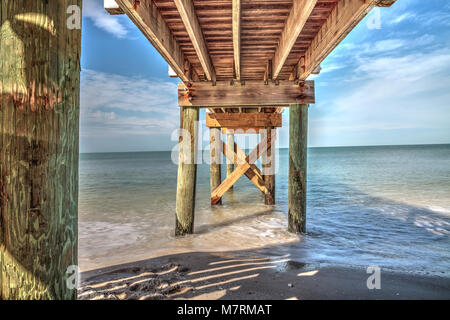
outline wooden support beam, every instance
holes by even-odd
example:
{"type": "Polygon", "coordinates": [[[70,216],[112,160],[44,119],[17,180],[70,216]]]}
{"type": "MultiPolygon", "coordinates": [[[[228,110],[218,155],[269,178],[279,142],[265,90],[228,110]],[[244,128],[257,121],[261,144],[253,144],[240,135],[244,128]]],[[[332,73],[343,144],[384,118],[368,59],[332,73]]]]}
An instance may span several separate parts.
{"type": "Polygon", "coordinates": [[[119,6],[116,2],[115,0],[104,0],[104,8],[109,14],[114,15],[120,15],[124,14],[124,12],[119,6]]]}
{"type": "Polygon", "coordinates": [[[289,168],[288,191],[288,230],[295,233],[302,232],[306,232],[306,202],[307,162],[307,136],[308,114],[308,105],[304,104],[290,105],[289,126],[289,168]]]}
{"type": "Polygon", "coordinates": [[[196,184],[197,166],[196,162],[198,126],[199,114],[199,108],[183,107],[183,126],[184,134],[179,145],[179,161],[177,183],[176,208],[176,218],[175,235],[179,236],[193,233],[194,223],[196,184]]]}
{"type": "Polygon", "coordinates": [[[283,31],[281,35],[278,47],[274,55],[273,62],[273,79],[276,79],[280,73],[296,41],[306,22],[310,16],[318,0],[293,0],[293,6],[288,17],[283,31]]]}
{"type": "MultiPolygon", "coordinates": [[[[227,173],[227,177],[231,176],[231,175],[234,170],[234,153],[232,159],[229,159],[227,156],[227,167],[226,165],[227,173]]],[[[235,145],[234,136],[233,134],[227,134],[227,145],[231,147],[229,148],[234,148],[235,145]]],[[[229,188],[231,189],[234,187],[232,186],[229,188]]],[[[233,154],[235,151],[236,150],[233,150],[233,154]]]]}
{"type": "MultiPolygon", "coordinates": [[[[262,172],[264,181],[267,191],[265,194],[265,205],[275,205],[275,174],[276,170],[275,165],[275,156],[274,145],[271,140],[270,146],[262,157],[262,172]]],[[[267,127],[265,131],[261,136],[261,139],[275,139],[276,135],[276,129],[271,127],[267,127]]]]}
{"type": "Polygon", "coordinates": [[[234,127],[232,128],[222,128],[222,133],[225,134],[259,134],[266,129],[262,127],[234,127]]]}
{"type": "Polygon", "coordinates": [[[192,0],[174,0],[176,6],[187,32],[198,57],[198,58],[208,80],[215,82],[216,80],[216,76],[213,64],[212,64],[204,38],[197,16],[195,12],[194,4],[192,0]]]}
{"type": "MultiPolygon", "coordinates": [[[[221,133],[219,128],[210,128],[210,183],[211,193],[220,185],[221,181],[221,172],[222,146],[222,142],[220,137],[221,133]]],[[[221,200],[215,204],[222,204],[221,200]]]]}
{"type": "Polygon", "coordinates": [[[307,78],[333,50],[350,32],[370,11],[375,6],[382,5],[384,1],[374,0],[340,0],[327,19],[311,43],[305,54],[304,61],[300,60],[296,69],[297,74],[296,78],[303,80],[307,78]]]}
{"type": "Polygon", "coordinates": [[[235,73],[235,77],[237,80],[241,80],[240,62],[241,30],[240,26],[241,16],[241,0],[232,0],[232,23],[233,43],[234,63],[235,73]]]}
{"type": "Polygon", "coordinates": [[[191,81],[193,78],[187,77],[185,67],[185,57],[180,47],[163,18],[158,8],[152,0],[140,0],[139,5],[135,8],[135,0],[115,0],[120,7],[148,39],[156,49],[168,63],[169,65],[180,78],[183,82],[191,81]]]}
{"type": "MultiPolygon", "coordinates": [[[[247,155],[238,147],[236,143],[234,143],[234,151],[232,145],[223,143],[223,152],[227,158],[230,162],[234,162],[234,165],[237,166],[244,163],[246,160],[247,155]]],[[[267,191],[261,172],[255,164],[250,164],[250,168],[244,173],[250,181],[261,191],[265,194],[267,191]]],[[[232,171],[230,174],[231,175],[232,171]]]]}
{"type": "MultiPolygon", "coordinates": [[[[3,0],[0,5],[0,201],[0,300],[71,300],[77,298],[77,288],[73,281],[78,263],[78,199],[80,76],[81,30],[76,28],[68,29],[68,7],[81,8],[82,0],[35,1],[25,0],[3,0]]],[[[4,309],[2,319],[13,318],[4,309]]]]}
{"type": "Polygon", "coordinates": [[[213,192],[211,196],[211,204],[217,203],[222,197],[238,179],[250,169],[252,163],[256,162],[257,159],[271,146],[267,143],[271,142],[265,140],[260,142],[256,148],[247,156],[245,162],[237,166],[230,176],[227,177],[213,192]]]}
{"type": "Polygon", "coordinates": [[[285,106],[297,103],[315,103],[314,85],[314,81],[306,81],[302,82],[292,81],[280,81],[277,83],[270,82],[267,84],[261,81],[246,81],[245,84],[231,84],[226,81],[218,81],[214,87],[208,82],[190,82],[188,86],[183,83],[179,83],[178,88],[178,101],[180,106],[191,106],[203,108],[214,107],[220,107],[253,106],[262,107],[285,106]]]}
{"type": "Polygon", "coordinates": [[[206,127],[214,127],[237,128],[260,127],[282,127],[282,115],[279,113],[242,113],[244,114],[236,113],[206,113],[206,127]]]}

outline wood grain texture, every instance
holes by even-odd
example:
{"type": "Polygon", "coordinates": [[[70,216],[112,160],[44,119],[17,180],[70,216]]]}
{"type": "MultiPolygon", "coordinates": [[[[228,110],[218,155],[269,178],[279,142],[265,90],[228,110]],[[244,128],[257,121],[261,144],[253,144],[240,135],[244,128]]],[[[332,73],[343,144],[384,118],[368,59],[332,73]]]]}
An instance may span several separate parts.
{"type": "Polygon", "coordinates": [[[152,0],[140,0],[140,4],[134,10],[134,0],[115,0],[120,7],[141,31],[152,44],[155,48],[174,70],[183,82],[192,80],[186,74],[187,70],[184,69],[185,59],[184,54],[181,49],[179,44],[175,39],[155,4],[152,0]]]}
{"type": "MultiPolygon", "coordinates": [[[[226,163],[226,169],[227,177],[229,177],[232,173],[234,170],[234,166],[235,158],[234,160],[234,155],[233,153],[233,158],[231,159],[228,157],[227,156],[226,163]]],[[[227,134],[227,146],[229,146],[229,148],[232,148],[232,152],[236,152],[235,151],[234,145],[235,146],[234,134],[227,134]]],[[[231,186],[230,189],[233,189],[233,186],[231,186]]],[[[226,156],[228,154],[226,153],[225,153],[226,156]]],[[[227,153],[229,154],[231,153],[231,152],[227,153]]]]}
{"type": "Polygon", "coordinates": [[[0,89],[1,93],[0,110],[0,299],[76,299],[76,290],[68,288],[66,271],[69,266],[77,264],[77,254],[78,150],[81,30],[67,28],[67,8],[71,5],[81,6],[81,0],[39,1],[15,0],[2,0],[0,7],[0,89]]]}
{"type": "Polygon", "coordinates": [[[206,127],[229,128],[238,128],[275,127],[282,127],[282,115],[279,113],[212,113],[206,113],[206,127]]]}
{"type": "Polygon", "coordinates": [[[273,78],[276,79],[280,73],[288,57],[298,38],[300,33],[303,29],[313,10],[318,0],[294,0],[292,9],[285,24],[284,29],[281,35],[279,44],[273,58],[273,78]]]}
{"type": "Polygon", "coordinates": [[[197,166],[196,162],[197,144],[199,109],[190,107],[183,107],[183,130],[185,130],[185,134],[179,146],[179,159],[177,183],[176,208],[176,220],[175,235],[180,236],[193,233],[194,224],[195,202],[196,186],[197,166]]]}
{"type": "Polygon", "coordinates": [[[193,45],[199,60],[208,81],[209,80],[215,82],[216,80],[215,70],[210,58],[206,44],[203,35],[195,10],[194,6],[193,1],[189,0],[173,0],[178,10],[178,12],[183,22],[187,32],[193,45]]]}
{"type": "Polygon", "coordinates": [[[308,105],[290,105],[289,126],[289,168],[288,191],[288,231],[296,233],[302,233],[306,232],[306,194],[307,172],[307,140],[308,110],[308,105]]]}
{"type": "Polygon", "coordinates": [[[267,127],[265,131],[264,130],[261,136],[261,139],[271,139],[270,145],[267,149],[266,153],[262,155],[262,172],[263,176],[264,184],[266,188],[267,192],[265,192],[265,205],[275,205],[275,175],[276,171],[275,164],[275,150],[274,142],[276,135],[276,128],[271,127],[267,127]]]}
{"type": "MultiPolygon", "coordinates": [[[[220,136],[221,136],[220,128],[210,128],[210,170],[210,187],[212,192],[220,185],[221,181],[222,143],[220,136]]],[[[219,204],[217,205],[223,204],[221,200],[215,204],[219,204]]]]}
{"type": "Polygon", "coordinates": [[[240,59],[241,35],[241,0],[232,0],[232,21],[233,43],[234,65],[235,75],[235,79],[240,81],[241,77],[240,64],[241,64],[240,59]]]}
{"type": "Polygon", "coordinates": [[[319,31],[313,39],[304,56],[304,61],[300,61],[297,67],[297,78],[302,80],[307,78],[320,64],[353,29],[370,11],[374,6],[380,3],[379,1],[357,0],[340,0],[336,6],[321,27],[319,31]]]}
{"type": "Polygon", "coordinates": [[[279,84],[270,82],[266,85],[261,81],[246,81],[245,84],[236,84],[232,85],[228,82],[218,82],[213,86],[207,82],[191,82],[188,87],[183,83],[179,83],[178,88],[178,100],[179,106],[189,106],[205,108],[212,107],[232,107],[257,106],[259,107],[288,106],[295,103],[315,103],[314,81],[306,81],[298,83],[295,81],[280,81],[279,84]]]}

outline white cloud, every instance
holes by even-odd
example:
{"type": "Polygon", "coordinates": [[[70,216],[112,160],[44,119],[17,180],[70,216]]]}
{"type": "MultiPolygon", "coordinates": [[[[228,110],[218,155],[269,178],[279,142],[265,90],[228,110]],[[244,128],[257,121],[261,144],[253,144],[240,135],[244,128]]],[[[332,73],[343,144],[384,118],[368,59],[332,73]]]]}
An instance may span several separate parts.
{"type": "Polygon", "coordinates": [[[177,87],[174,83],[135,77],[129,77],[90,70],[84,70],[81,76],[81,136],[94,136],[128,134],[148,135],[165,133],[169,134],[179,126],[179,108],[177,104],[177,87]]]}
{"type": "MultiPolygon", "coordinates": [[[[314,117],[311,121],[311,129],[317,141],[312,143],[334,144],[328,141],[353,141],[358,141],[358,135],[364,134],[361,141],[368,144],[372,141],[383,141],[375,135],[380,135],[384,131],[388,132],[397,131],[409,131],[407,135],[401,135],[401,139],[409,139],[420,144],[422,131],[427,133],[433,132],[432,141],[443,142],[450,140],[450,128],[448,124],[450,117],[450,102],[450,50],[446,49],[425,53],[417,53],[396,57],[362,58],[356,67],[354,73],[359,75],[346,85],[345,94],[338,96],[334,99],[325,116],[314,117]],[[372,132],[372,136],[367,136],[368,132],[372,132]]],[[[404,140],[396,140],[396,135],[386,134],[386,144],[406,142],[404,140]]]]}
{"type": "Polygon", "coordinates": [[[397,17],[389,22],[391,24],[397,24],[403,21],[409,19],[414,18],[417,16],[413,13],[407,12],[397,17]]]}
{"type": "Polygon", "coordinates": [[[83,0],[83,15],[91,19],[97,27],[105,31],[110,33],[119,38],[123,38],[127,35],[128,31],[126,27],[120,22],[118,16],[113,16],[106,12],[103,7],[103,0],[83,0]]]}

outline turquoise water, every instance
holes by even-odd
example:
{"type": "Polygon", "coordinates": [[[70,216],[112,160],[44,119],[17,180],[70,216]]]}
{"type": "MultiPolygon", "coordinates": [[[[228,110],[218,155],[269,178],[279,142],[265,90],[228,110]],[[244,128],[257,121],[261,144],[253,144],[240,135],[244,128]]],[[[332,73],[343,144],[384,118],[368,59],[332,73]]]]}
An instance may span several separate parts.
{"type": "Polygon", "coordinates": [[[449,276],[450,266],[450,145],[426,145],[422,146],[402,146],[315,148],[308,149],[307,235],[294,235],[287,232],[288,149],[280,149],[277,156],[279,168],[276,178],[276,206],[264,206],[262,194],[243,176],[233,190],[224,197],[223,206],[211,208],[209,200],[209,165],[203,164],[198,165],[195,235],[179,238],[173,237],[177,167],[171,160],[171,152],[81,154],[80,166],[79,231],[79,264],[83,270],[179,252],[260,249],[271,254],[286,254],[298,261],[366,266],[372,265],[411,272],[430,273],[449,276]]]}

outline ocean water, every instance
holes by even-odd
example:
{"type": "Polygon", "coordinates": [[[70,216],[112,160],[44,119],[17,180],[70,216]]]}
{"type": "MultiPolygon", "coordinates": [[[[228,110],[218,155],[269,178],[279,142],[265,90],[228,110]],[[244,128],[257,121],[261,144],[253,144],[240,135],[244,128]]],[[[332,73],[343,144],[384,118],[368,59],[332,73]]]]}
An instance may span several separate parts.
{"type": "MultiPolygon", "coordinates": [[[[79,255],[80,267],[85,270],[179,252],[263,249],[271,254],[288,255],[291,259],[306,262],[363,266],[375,265],[400,271],[450,276],[450,145],[313,148],[308,149],[307,232],[304,236],[287,233],[288,189],[288,149],[279,149],[277,157],[279,168],[276,178],[276,206],[263,205],[263,196],[244,175],[231,191],[224,196],[222,206],[210,207],[209,166],[203,163],[198,166],[195,226],[195,235],[179,238],[174,238],[175,207],[177,167],[171,160],[171,152],[112,153],[82,154],[80,163],[79,228],[79,255]]],[[[224,165],[221,177],[225,176],[224,165]]]]}

